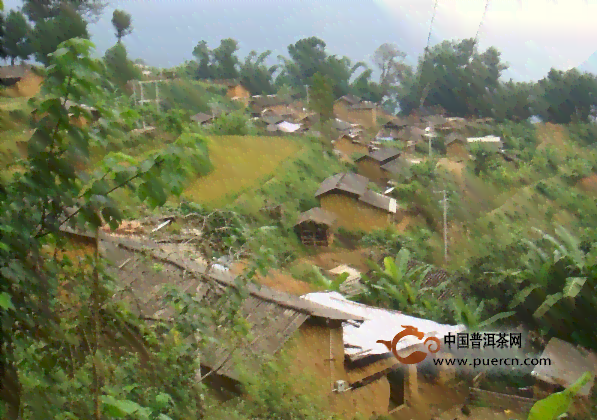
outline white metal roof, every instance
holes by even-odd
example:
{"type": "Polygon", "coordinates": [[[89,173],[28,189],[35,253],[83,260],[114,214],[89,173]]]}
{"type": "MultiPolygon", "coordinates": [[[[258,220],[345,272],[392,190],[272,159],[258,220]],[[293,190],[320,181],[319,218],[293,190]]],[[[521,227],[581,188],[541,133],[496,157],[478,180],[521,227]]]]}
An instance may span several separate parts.
{"type": "Polygon", "coordinates": [[[295,132],[301,128],[301,124],[295,124],[285,121],[278,124],[277,125],[278,129],[281,131],[289,133],[295,132]]]}
{"type": "Polygon", "coordinates": [[[389,212],[394,213],[398,212],[397,211],[397,201],[393,198],[391,198],[390,201],[389,208],[389,212]]]}
{"type": "MultiPolygon", "coordinates": [[[[350,301],[337,292],[320,292],[303,295],[302,298],[329,308],[340,310],[347,313],[365,318],[364,322],[359,326],[349,323],[343,324],[343,335],[346,355],[354,357],[358,355],[364,356],[385,354],[389,352],[385,345],[377,343],[377,340],[392,340],[396,334],[402,330],[402,326],[412,326],[425,333],[425,336],[434,336],[443,341],[443,337],[450,332],[454,334],[466,330],[463,325],[456,326],[440,324],[432,321],[414,317],[395,311],[382,309],[350,301]]],[[[416,337],[407,336],[398,342],[396,348],[397,352],[421,343],[416,337]]]]}
{"type": "Polygon", "coordinates": [[[467,141],[470,142],[500,142],[501,140],[501,138],[496,136],[486,136],[484,137],[473,137],[467,138],[467,141]]]}

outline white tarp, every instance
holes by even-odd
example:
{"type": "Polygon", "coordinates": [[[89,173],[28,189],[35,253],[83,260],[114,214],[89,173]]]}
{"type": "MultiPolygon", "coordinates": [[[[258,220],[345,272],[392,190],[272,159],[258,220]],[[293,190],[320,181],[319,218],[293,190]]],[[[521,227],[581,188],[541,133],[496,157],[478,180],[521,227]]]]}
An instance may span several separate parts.
{"type": "Polygon", "coordinates": [[[283,132],[290,133],[291,133],[295,132],[301,128],[301,124],[295,124],[285,121],[278,124],[277,125],[278,129],[283,132]]]}
{"type": "Polygon", "coordinates": [[[501,142],[501,138],[496,136],[487,136],[483,137],[471,137],[466,140],[470,143],[475,142],[479,142],[494,143],[501,142]]]}
{"type": "MultiPolygon", "coordinates": [[[[349,323],[344,323],[343,330],[345,353],[349,356],[365,352],[367,356],[385,354],[389,352],[385,345],[377,343],[377,340],[392,340],[396,334],[403,330],[402,325],[412,326],[425,333],[425,339],[429,336],[435,336],[443,342],[443,337],[449,333],[455,334],[466,330],[463,325],[454,326],[441,324],[431,321],[406,315],[396,311],[392,311],[369,306],[348,300],[339,293],[335,292],[320,292],[303,295],[302,298],[321,305],[365,318],[364,322],[360,326],[349,323]]],[[[416,337],[407,336],[397,343],[396,350],[402,350],[421,343],[416,337]]]]}

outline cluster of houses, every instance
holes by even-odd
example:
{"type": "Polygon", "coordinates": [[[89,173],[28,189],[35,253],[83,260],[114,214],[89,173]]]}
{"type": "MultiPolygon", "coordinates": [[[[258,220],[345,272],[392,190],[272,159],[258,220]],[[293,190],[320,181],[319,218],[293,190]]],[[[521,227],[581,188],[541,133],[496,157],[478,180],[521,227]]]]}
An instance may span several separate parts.
{"type": "MultiPolygon", "coordinates": [[[[225,328],[213,328],[214,340],[198,353],[201,367],[196,373],[197,380],[207,383],[225,400],[244,393],[241,385],[246,375],[255,375],[262,365],[284,353],[289,361],[288,376],[311,376],[315,381],[305,388],[305,392],[323,398],[329,408],[338,414],[353,418],[358,412],[367,419],[382,415],[400,415],[401,410],[420,404],[421,390],[434,393],[434,400],[456,407],[463,403],[452,400],[448,392],[456,373],[454,367],[435,365],[434,359],[458,357],[456,350],[443,345],[440,351],[432,354],[422,341],[414,337],[401,339],[394,349],[402,359],[419,350],[428,353],[427,360],[418,364],[402,364],[381,340],[390,341],[406,326],[414,327],[426,337],[435,337],[445,344],[445,337],[467,333],[464,325],[446,325],[394,311],[361,304],[350,300],[350,291],[309,293],[301,296],[290,295],[265,286],[249,285],[239,311],[250,327],[250,340],[241,340],[227,335],[225,328]]],[[[128,305],[132,311],[150,322],[168,321],[174,314],[172,307],[166,303],[164,286],[173,285],[196,295],[196,301],[215,310],[226,309],[239,285],[229,270],[214,270],[199,260],[190,246],[177,239],[155,242],[146,235],[115,235],[101,232],[99,244],[101,255],[108,259],[115,278],[125,292],[117,293],[114,298],[128,305]],[[161,268],[156,271],[154,262],[159,262],[161,268]]],[[[597,372],[597,356],[583,349],[552,338],[541,357],[550,359],[552,363],[535,366],[531,374],[537,380],[533,391],[521,390],[526,396],[495,393],[472,387],[468,399],[483,399],[489,407],[528,410],[541,395],[571,385],[584,371],[597,372]]],[[[63,232],[74,242],[93,247],[98,243],[95,237],[64,228],[63,232]]],[[[339,267],[330,274],[349,273],[353,288],[359,283],[360,273],[347,267],[339,267]]],[[[581,399],[589,396],[593,385],[593,380],[580,391],[581,399]]],[[[429,281],[441,281],[445,273],[428,273],[429,281]]],[[[437,412],[426,413],[434,416],[441,413],[437,412]]]]}

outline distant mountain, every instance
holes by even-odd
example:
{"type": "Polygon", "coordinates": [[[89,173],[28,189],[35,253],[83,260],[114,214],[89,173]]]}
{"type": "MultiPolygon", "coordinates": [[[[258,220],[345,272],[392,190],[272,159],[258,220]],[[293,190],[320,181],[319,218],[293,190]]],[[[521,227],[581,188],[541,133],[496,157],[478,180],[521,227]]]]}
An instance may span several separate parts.
{"type": "Polygon", "coordinates": [[[595,74],[597,74],[597,51],[590,56],[587,60],[577,67],[579,71],[584,72],[589,72],[595,74]]]}

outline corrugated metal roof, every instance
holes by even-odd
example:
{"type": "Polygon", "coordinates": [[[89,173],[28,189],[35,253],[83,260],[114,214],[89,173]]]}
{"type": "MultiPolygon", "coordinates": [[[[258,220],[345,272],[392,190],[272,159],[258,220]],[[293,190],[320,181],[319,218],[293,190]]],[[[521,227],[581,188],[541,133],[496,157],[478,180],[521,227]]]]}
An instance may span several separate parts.
{"type": "Polygon", "coordinates": [[[268,116],[263,116],[261,119],[268,124],[272,124],[274,125],[284,121],[284,118],[280,115],[270,115],[268,116]]]}
{"type": "Polygon", "coordinates": [[[214,116],[203,113],[199,113],[194,115],[190,118],[192,121],[198,122],[200,124],[204,123],[214,118],[212,117],[214,116]]]}
{"type": "Polygon", "coordinates": [[[315,194],[316,197],[335,189],[359,195],[360,196],[366,192],[369,182],[369,181],[366,177],[352,173],[341,173],[332,176],[324,180],[315,194]]]}
{"type": "Polygon", "coordinates": [[[361,98],[351,94],[347,94],[338,99],[338,101],[344,101],[350,104],[351,105],[355,105],[360,103],[361,102],[361,98]]]}
{"type": "MultiPolygon", "coordinates": [[[[312,293],[302,296],[306,300],[357,315],[365,319],[359,326],[352,323],[343,323],[343,332],[345,353],[352,361],[372,355],[384,355],[390,353],[385,345],[377,343],[377,340],[392,340],[396,334],[402,330],[402,326],[412,326],[425,333],[425,336],[435,336],[443,341],[443,337],[449,333],[453,334],[466,330],[463,325],[454,326],[441,324],[431,321],[406,315],[399,312],[373,307],[348,300],[339,293],[335,292],[322,292],[318,293],[312,293]]],[[[399,351],[420,344],[419,340],[415,337],[405,337],[397,343],[396,350],[399,351]]]]}
{"type": "Polygon", "coordinates": [[[465,143],[467,142],[466,137],[458,133],[453,132],[448,135],[445,140],[445,144],[448,145],[454,142],[459,141],[465,143]]]}
{"type": "Polygon", "coordinates": [[[283,132],[289,133],[293,133],[301,129],[301,124],[295,124],[285,121],[282,122],[277,124],[278,129],[283,132]]]}
{"type": "Polygon", "coordinates": [[[312,221],[319,224],[324,224],[329,226],[333,225],[336,219],[336,216],[324,210],[319,207],[315,207],[299,215],[295,226],[307,221],[312,221]]]}
{"type": "MultiPolygon", "coordinates": [[[[139,315],[151,319],[169,319],[172,315],[172,309],[164,302],[165,294],[164,286],[176,286],[186,292],[195,293],[195,298],[208,305],[222,309],[230,300],[226,298],[236,287],[233,276],[230,272],[214,271],[205,276],[205,266],[196,262],[178,245],[172,245],[166,250],[164,246],[151,241],[139,241],[126,238],[115,238],[101,235],[101,253],[114,264],[109,269],[119,283],[120,291],[113,298],[129,303],[131,309],[139,315]],[[155,269],[155,262],[162,264],[160,269],[155,269]]],[[[227,345],[224,338],[215,328],[214,335],[224,341],[212,345],[202,353],[202,364],[214,370],[222,365],[219,373],[234,379],[238,379],[238,373],[234,368],[231,352],[243,358],[244,363],[249,369],[258,365],[258,361],[249,359],[251,355],[271,355],[278,351],[296,330],[311,316],[339,320],[359,320],[363,319],[322,305],[264,287],[250,285],[246,287],[250,295],[242,301],[240,311],[251,325],[251,333],[254,339],[240,348],[233,348],[227,345]]]]}
{"type": "Polygon", "coordinates": [[[372,159],[378,162],[383,162],[389,159],[394,158],[400,156],[401,152],[399,149],[388,147],[385,147],[374,150],[363,156],[358,159],[359,160],[367,157],[372,159]]]}
{"type": "Polygon", "coordinates": [[[413,163],[408,160],[401,157],[397,157],[399,158],[394,159],[387,163],[381,166],[382,169],[392,174],[406,174],[410,169],[413,163]]]}
{"type": "Polygon", "coordinates": [[[366,190],[364,194],[359,197],[359,200],[368,204],[375,207],[385,210],[391,213],[396,213],[397,209],[397,203],[394,198],[388,197],[370,190],[366,190]]]}
{"type": "Polygon", "coordinates": [[[468,143],[469,142],[481,142],[494,143],[501,142],[501,138],[496,136],[485,136],[483,137],[471,137],[467,138],[468,143]]]}
{"type": "MultiPolygon", "coordinates": [[[[561,386],[568,387],[578,380],[584,372],[590,371],[593,375],[597,374],[597,354],[587,351],[557,338],[552,338],[544,350],[540,358],[547,358],[551,360],[551,366],[539,365],[533,370],[532,375],[541,380],[548,383],[561,386]]],[[[580,390],[580,395],[588,396],[594,384],[594,377],[580,390]]]]}

